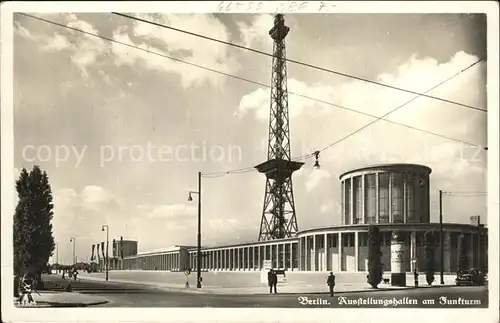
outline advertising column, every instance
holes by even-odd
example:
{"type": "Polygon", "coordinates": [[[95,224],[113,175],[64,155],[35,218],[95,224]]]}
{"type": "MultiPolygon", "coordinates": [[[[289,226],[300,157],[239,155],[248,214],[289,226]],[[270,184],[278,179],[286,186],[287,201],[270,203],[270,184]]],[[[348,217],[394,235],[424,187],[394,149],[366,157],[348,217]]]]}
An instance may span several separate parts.
{"type": "Polygon", "coordinates": [[[400,232],[393,232],[391,242],[391,285],[396,286],[406,286],[406,274],[404,270],[404,264],[405,254],[404,256],[405,248],[405,242],[404,235],[400,232]]]}

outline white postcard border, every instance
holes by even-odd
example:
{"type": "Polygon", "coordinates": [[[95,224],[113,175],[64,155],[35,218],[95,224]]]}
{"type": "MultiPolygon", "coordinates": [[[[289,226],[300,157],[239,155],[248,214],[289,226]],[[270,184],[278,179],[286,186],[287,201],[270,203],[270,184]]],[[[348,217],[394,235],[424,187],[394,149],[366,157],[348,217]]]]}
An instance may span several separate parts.
{"type": "Polygon", "coordinates": [[[487,13],[488,58],[487,62],[488,78],[488,215],[489,241],[489,309],[318,309],[186,308],[166,308],[162,309],[144,308],[68,308],[18,309],[9,301],[12,297],[12,229],[14,209],[13,102],[13,12],[109,12],[113,11],[128,12],[217,12],[221,2],[217,1],[121,2],[2,2],[1,7],[1,195],[2,255],[1,260],[2,294],[2,317],[7,322],[66,322],[77,321],[100,322],[104,321],[115,322],[224,322],[262,322],[266,321],[285,322],[442,322],[498,322],[499,305],[499,220],[498,205],[499,187],[498,174],[499,84],[498,27],[499,23],[498,4],[492,1],[349,1],[325,2],[320,11],[317,3],[296,1],[293,7],[290,2],[277,2],[265,1],[259,10],[246,10],[233,1],[233,7],[222,12],[267,13],[271,12],[296,13],[327,13],[410,13],[487,13]]]}

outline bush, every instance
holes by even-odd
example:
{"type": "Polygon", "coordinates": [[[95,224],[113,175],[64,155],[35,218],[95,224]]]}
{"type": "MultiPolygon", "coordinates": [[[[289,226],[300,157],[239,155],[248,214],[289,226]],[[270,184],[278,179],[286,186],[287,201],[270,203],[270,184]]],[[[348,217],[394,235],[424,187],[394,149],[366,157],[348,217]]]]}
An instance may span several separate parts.
{"type": "Polygon", "coordinates": [[[425,244],[424,248],[425,252],[425,268],[426,280],[428,285],[432,285],[435,279],[434,275],[435,269],[435,241],[436,241],[434,232],[429,231],[424,234],[425,244]]]}
{"type": "Polygon", "coordinates": [[[381,259],[382,255],[381,248],[381,236],[380,231],[378,227],[371,225],[368,230],[368,271],[369,273],[367,277],[368,281],[366,282],[374,288],[377,288],[378,284],[382,281],[383,271],[383,267],[381,259]]]}

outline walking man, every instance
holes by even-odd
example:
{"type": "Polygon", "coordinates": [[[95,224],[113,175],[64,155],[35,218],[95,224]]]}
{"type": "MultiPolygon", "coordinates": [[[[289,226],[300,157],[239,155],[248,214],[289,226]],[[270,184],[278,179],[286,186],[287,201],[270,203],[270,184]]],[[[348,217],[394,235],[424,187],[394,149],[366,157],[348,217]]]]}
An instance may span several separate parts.
{"type": "Polygon", "coordinates": [[[419,275],[416,268],[415,268],[413,273],[414,275],[414,281],[415,287],[418,287],[419,281],[419,275]]]}
{"type": "Polygon", "coordinates": [[[274,288],[274,293],[277,293],[277,276],[273,269],[270,269],[269,273],[268,271],[268,282],[270,290],[270,293],[271,295],[274,288]]]}
{"type": "Polygon", "coordinates": [[[330,296],[333,297],[334,295],[335,279],[335,275],[331,271],[330,274],[327,279],[327,284],[329,287],[330,296]]]}

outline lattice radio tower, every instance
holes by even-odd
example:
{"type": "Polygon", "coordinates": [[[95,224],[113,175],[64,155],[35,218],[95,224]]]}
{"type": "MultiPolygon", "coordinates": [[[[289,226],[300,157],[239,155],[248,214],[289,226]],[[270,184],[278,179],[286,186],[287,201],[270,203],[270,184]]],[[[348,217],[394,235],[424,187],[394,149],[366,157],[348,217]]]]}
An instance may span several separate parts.
{"type": "Polygon", "coordinates": [[[298,231],[292,183],[292,173],[301,168],[304,163],[291,161],[288,101],[285,39],[290,29],[284,23],[283,15],[277,14],[274,20],[274,26],[269,32],[270,37],[274,40],[272,66],[272,79],[269,126],[268,153],[267,161],[254,167],[260,172],[266,174],[266,181],[264,203],[259,236],[259,241],[279,239],[290,237],[298,231]]]}

